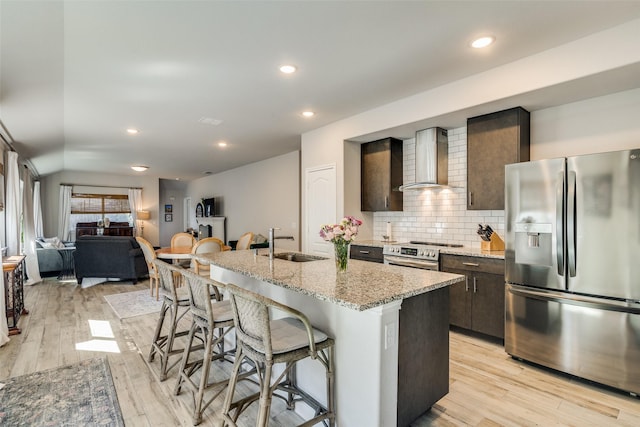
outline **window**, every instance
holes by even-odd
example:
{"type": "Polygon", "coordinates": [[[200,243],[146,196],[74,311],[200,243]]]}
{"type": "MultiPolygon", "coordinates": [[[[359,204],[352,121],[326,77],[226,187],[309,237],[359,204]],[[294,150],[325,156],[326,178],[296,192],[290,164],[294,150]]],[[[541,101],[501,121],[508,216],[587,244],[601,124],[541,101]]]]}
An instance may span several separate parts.
{"type": "Polygon", "coordinates": [[[73,193],[71,201],[71,230],[75,230],[78,222],[94,222],[103,221],[107,218],[112,222],[127,222],[131,224],[132,220],[129,203],[127,195],[107,194],[93,194],[73,193]]]}

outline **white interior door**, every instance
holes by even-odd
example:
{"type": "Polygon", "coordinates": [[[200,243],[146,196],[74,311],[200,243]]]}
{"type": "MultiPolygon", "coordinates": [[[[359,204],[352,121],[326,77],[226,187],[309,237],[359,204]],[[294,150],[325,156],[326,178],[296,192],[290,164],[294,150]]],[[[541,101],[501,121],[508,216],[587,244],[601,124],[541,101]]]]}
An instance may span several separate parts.
{"type": "Polygon", "coordinates": [[[191,197],[187,197],[183,199],[183,230],[187,230],[191,225],[191,216],[193,215],[192,208],[191,197]]]}
{"type": "Polygon", "coordinates": [[[336,166],[333,164],[324,166],[306,169],[305,174],[306,189],[305,194],[305,222],[306,228],[305,251],[307,253],[326,256],[332,256],[332,247],[319,236],[319,232],[322,225],[330,223],[335,223],[337,215],[336,208],[336,199],[337,195],[336,186],[336,166]]]}

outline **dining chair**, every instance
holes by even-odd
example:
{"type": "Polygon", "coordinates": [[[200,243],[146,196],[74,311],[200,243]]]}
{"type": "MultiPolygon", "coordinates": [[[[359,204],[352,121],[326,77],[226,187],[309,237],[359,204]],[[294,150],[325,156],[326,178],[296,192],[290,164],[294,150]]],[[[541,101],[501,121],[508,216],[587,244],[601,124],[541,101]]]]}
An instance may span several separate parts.
{"type": "Polygon", "coordinates": [[[152,298],[154,294],[154,281],[155,283],[155,287],[156,299],[159,300],[159,274],[155,266],[154,262],[157,258],[156,253],[154,249],[150,243],[145,239],[138,236],[136,239],[144,255],[147,264],[149,277],[150,291],[152,298]]]}
{"type": "Polygon", "coordinates": [[[224,288],[229,292],[234,321],[237,346],[234,365],[229,382],[223,408],[223,425],[235,426],[239,415],[254,401],[259,400],[259,410],[256,425],[262,427],[268,424],[272,397],[278,397],[285,401],[288,409],[294,409],[296,402],[303,401],[315,411],[315,416],[301,425],[309,426],[324,422],[331,426],[335,426],[334,393],[334,340],[321,331],[313,327],[306,316],[299,311],[258,294],[227,283],[224,288]],[[326,370],[326,407],[298,387],[296,368],[297,362],[307,358],[318,360],[326,370]],[[259,370],[258,375],[259,391],[233,402],[236,386],[241,379],[241,367],[247,358],[259,370]],[[283,371],[273,381],[272,377],[274,364],[285,364],[283,371]],[[286,316],[273,319],[274,312],[286,316]],[[277,389],[281,393],[274,393],[277,389]]]}
{"type": "MultiPolygon", "coordinates": [[[[193,396],[193,408],[192,421],[195,426],[201,422],[203,413],[211,402],[224,391],[228,381],[228,375],[222,380],[220,375],[215,375],[216,379],[209,379],[212,361],[226,361],[231,363],[235,349],[225,350],[225,338],[234,326],[232,310],[229,301],[224,301],[218,287],[224,286],[219,283],[188,270],[182,269],[181,274],[189,293],[190,314],[192,319],[186,344],[181,361],[177,382],[174,391],[175,395],[179,395],[183,387],[192,392],[193,396]]],[[[251,375],[256,371],[244,373],[244,375],[251,375]]]]}
{"type": "Polygon", "coordinates": [[[178,324],[188,311],[190,304],[188,292],[183,288],[177,288],[177,278],[182,278],[180,271],[184,268],[155,259],[154,265],[159,274],[160,291],[163,295],[163,302],[160,311],[148,359],[152,363],[156,354],[160,356],[160,366],[159,379],[163,382],[167,377],[168,372],[182,360],[178,358],[170,364],[170,357],[184,353],[184,348],[174,349],[175,339],[188,334],[188,330],[178,331],[178,324]]]}
{"type": "MultiPolygon", "coordinates": [[[[223,251],[224,245],[224,241],[214,237],[210,237],[199,240],[193,247],[191,253],[192,254],[214,253],[223,251]]],[[[199,262],[195,259],[192,258],[190,268],[197,274],[209,275],[210,268],[208,263],[203,263],[199,262]]]]}
{"type": "MultiPolygon", "coordinates": [[[[187,247],[192,248],[196,242],[195,238],[192,234],[184,232],[180,232],[173,235],[171,241],[171,248],[182,247],[187,247]]],[[[180,261],[179,263],[182,267],[189,268],[191,261],[187,260],[185,261],[180,261]]]]}
{"type": "Polygon", "coordinates": [[[255,234],[251,232],[247,232],[240,236],[240,237],[237,242],[236,246],[236,250],[245,250],[250,249],[250,247],[253,241],[254,235],[255,234]]]}
{"type": "Polygon", "coordinates": [[[196,240],[192,234],[184,232],[180,232],[173,235],[171,241],[171,248],[180,247],[191,247],[195,244],[196,240]]]}

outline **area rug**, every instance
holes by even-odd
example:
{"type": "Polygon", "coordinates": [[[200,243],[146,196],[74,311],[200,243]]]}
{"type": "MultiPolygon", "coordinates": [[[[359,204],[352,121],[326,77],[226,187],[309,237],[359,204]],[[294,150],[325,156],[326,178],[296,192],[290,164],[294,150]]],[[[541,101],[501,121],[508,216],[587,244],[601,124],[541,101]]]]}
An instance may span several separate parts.
{"type": "Polygon", "coordinates": [[[123,420],[107,358],[103,357],[88,360],[62,367],[11,378],[4,380],[4,386],[0,391],[0,425],[7,426],[124,426],[123,420]]]}
{"type": "Polygon", "coordinates": [[[153,313],[159,312],[162,304],[162,298],[158,301],[155,296],[152,297],[149,290],[140,290],[142,291],[137,291],[107,295],[104,296],[105,299],[119,318],[122,319],[153,313]]]}

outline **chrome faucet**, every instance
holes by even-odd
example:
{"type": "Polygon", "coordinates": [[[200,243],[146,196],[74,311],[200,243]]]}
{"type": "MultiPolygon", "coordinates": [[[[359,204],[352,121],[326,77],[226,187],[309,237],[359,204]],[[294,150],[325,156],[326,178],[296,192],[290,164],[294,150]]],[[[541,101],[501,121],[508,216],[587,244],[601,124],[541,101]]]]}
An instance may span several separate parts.
{"type": "Polygon", "coordinates": [[[273,261],[274,255],[274,235],[275,230],[280,230],[280,228],[275,227],[273,228],[269,228],[268,238],[269,248],[269,259],[273,261]]]}

